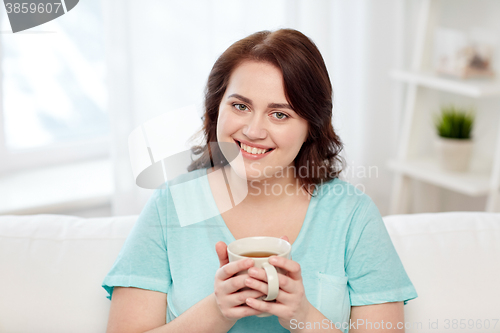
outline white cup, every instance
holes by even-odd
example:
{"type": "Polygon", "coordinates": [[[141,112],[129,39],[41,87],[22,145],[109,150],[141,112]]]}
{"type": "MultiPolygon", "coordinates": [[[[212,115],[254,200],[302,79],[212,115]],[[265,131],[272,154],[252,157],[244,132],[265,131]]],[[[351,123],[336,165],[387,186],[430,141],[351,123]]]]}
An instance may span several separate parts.
{"type": "MultiPolygon", "coordinates": [[[[229,262],[251,258],[254,262],[254,267],[261,268],[265,270],[267,277],[268,289],[268,293],[267,297],[262,296],[260,299],[267,301],[274,301],[278,295],[279,285],[278,272],[282,274],[286,274],[286,271],[275,267],[269,263],[269,257],[248,257],[243,254],[255,252],[269,252],[273,253],[277,256],[291,259],[291,244],[283,239],[272,237],[248,237],[246,238],[239,239],[231,243],[227,247],[229,262]]],[[[267,317],[272,315],[269,313],[262,313],[257,317],[267,317]]],[[[248,269],[244,271],[240,271],[237,275],[248,273],[248,269]]],[[[244,288],[245,290],[251,288],[244,288]]]]}

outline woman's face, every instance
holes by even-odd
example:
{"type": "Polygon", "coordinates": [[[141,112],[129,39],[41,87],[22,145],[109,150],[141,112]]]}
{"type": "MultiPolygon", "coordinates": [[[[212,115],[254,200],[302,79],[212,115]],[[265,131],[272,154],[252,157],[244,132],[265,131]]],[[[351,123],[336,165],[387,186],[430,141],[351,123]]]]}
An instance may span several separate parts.
{"type": "Polygon", "coordinates": [[[219,107],[217,130],[217,142],[227,142],[239,144],[245,168],[235,167],[231,161],[231,165],[239,175],[249,180],[257,180],[272,177],[278,172],[292,165],[302,145],[307,140],[308,123],[295,112],[290,107],[285,96],[282,73],[277,67],[265,62],[245,61],[236,68],[230,77],[228,85],[219,107]]]}

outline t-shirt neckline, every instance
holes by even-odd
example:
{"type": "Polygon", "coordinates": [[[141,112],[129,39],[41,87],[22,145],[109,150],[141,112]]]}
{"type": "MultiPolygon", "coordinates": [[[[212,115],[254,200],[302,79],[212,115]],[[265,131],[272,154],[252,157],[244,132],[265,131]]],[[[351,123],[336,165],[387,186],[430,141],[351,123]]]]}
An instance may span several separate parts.
{"type": "MultiPolygon", "coordinates": [[[[215,218],[216,221],[222,228],[227,240],[229,240],[227,245],[236,240],[235,238],[227,226],[219,211],[216,203],[212,193],[208,178],[207,168],[205,168],[203,172],[204,179],[202,183],[207,198],[210,198],[210,204],[214,206],[216,210],[219,214],[215,218]]],[[[292,244],[292,258],[293,254],[300,245],[307,232],[311,218],[312,219],[314,209],[317,203],[318,195],[311,196],[311,197],[302,226],[296,239],[292,244]]]]}

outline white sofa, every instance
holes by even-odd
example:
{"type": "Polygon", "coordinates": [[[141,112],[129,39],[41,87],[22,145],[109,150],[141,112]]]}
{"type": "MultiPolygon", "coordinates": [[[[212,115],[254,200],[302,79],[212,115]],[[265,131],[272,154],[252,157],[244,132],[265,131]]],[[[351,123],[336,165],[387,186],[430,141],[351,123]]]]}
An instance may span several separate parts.
{"type": "MultiPolygon", "coordinates": [[[[11,333],[50,333],[105,332],[110,302],[100,284],[116,257],[136,217],[104,218],[87,219],[56,215],[35,215],[31,216],[0,216],[0,332],[11,333]]],[[[388,216],[384,220],[402,261],[420,296],[405,306],[405,320],[408,332],[500,332],[500,321],[495,323],[494,319],[500,319],[500,214],[469,212],[444,213],[388,216]]]]}

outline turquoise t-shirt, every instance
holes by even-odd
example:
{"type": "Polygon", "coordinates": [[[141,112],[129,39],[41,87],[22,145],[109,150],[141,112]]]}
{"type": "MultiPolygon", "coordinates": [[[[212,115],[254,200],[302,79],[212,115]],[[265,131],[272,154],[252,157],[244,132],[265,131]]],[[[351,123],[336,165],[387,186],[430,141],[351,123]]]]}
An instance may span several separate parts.
{"type": "MultiPolygon", "coordinates": [[[[350,184],[337,178],[317,187],[311,200],[300,233],[292,245],[292,259],[301,265],[302,277],[307,299],[325,316],[346,333],[350,316],[350,307],[388,302],[407,301],[416,298],[417,294],[395,250],[378,209],[370,198],[350,184]]],[[[165,189],[155,191],[143,210],[123,246],[114,264],[102,284],[112,298],[113,286],[134,287],[167,293],[167,324],[214,291],[214,276],[220,264],[214,247],[217,242],[222,241],[228,244],[235,240],[219,213],[209,185],[206,169],[200,169],[179,177],[165,189]],[[186,216],[202,222],[186,224],[186,216]]],[[[250,316],[239,319],[229,332],[289,332],[280,325],[277,316],[263,317],[250,316]]]]}

